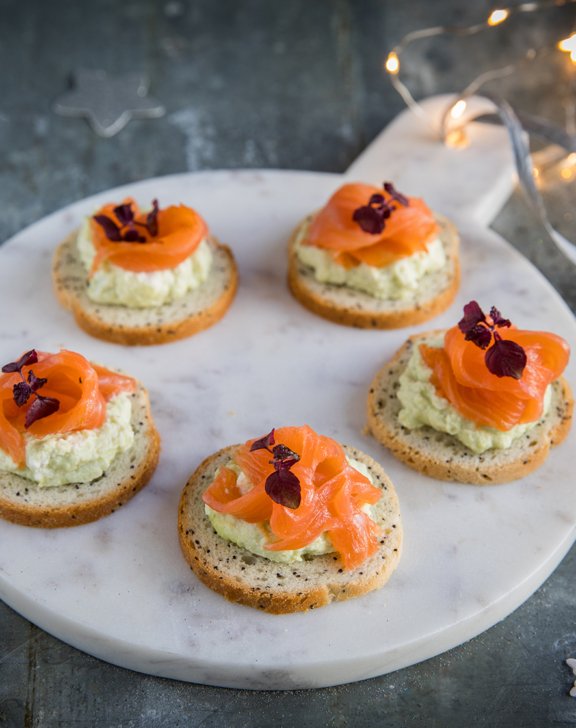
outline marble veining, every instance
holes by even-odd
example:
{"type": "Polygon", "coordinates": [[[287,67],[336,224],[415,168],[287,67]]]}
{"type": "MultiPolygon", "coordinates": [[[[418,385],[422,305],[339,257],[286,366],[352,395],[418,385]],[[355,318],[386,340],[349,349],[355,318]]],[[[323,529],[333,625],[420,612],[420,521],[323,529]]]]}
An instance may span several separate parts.
{"type": "MultiPolygon", "coordinates": [[[[428,157],[420,145],[425,132],[406,111],[364,153],[349,174],[376,182],[391,178],[405,194],[421,194],[444,214],[450,210],[462,233],[463,286],[453,306],[430,324],[389,332],[347,329],[314,316],[292,299],[285,285],[287,240],[293,227],[311,210],[320,207],[344,179],[339,175],[289,171],[209,172],[173,176],[132,184],[73,204],[21,232],[0,249],[0,299],[12,312],[0,322],[0,357],[7,362],[31,346],[49,351],[68,346],[91,359],[128,370],[147,385],[163,447],[160,465],[151,483],[123,508],[104,520],[77,528],[46,531],[0,522],[0,598],[39,626],[80,649],[108,661],[146,673],[202,683],[263,690],[319,687],[372,677],[426,659],[471,638],[504,617],[525,600],[553,570],[574,541],[576,493],[572,485],[576,454],[570,440],[553,452],[545,465],[530,477],[506,485],[479,487],[437,482],[406,468],[363,432],[366,391],[375,373],[411,333],[453,325],[467,301],[477,299],[484,308],[495,305],[521,327],[551,329],[576,345],[576,327],[571,313],[542,275],[487,226],[511,185],[510,158],[500,130],[476,124],[470,148],[462,151],[465,164],[441,148],[428,157]],[[378,459],[390,475],[399,494],[405,531],[404,551],[398,568],[383,590],[306,614],[274,616],[229,603],[197,582],[180,554],[176,531],[177,502],[186,480],[203,459],[220,448],[269,431],[273,426],[307,424],[378,459]],[[216,236],[233,248],[240,270],[240,290],[231,310],[218,325],[192,338],[169,345],[138,349],[103,343],[84,334],[55,300],[48,272],[52,249],[96,205],[131,194],[142,204],[158,196],[162,205],[184,202],[203,213],[216,236]]],[[[446,102],[431,100],[432,112],[446,102]]],[[[566,376],[575,383],[573,363],[566,376]]]]}

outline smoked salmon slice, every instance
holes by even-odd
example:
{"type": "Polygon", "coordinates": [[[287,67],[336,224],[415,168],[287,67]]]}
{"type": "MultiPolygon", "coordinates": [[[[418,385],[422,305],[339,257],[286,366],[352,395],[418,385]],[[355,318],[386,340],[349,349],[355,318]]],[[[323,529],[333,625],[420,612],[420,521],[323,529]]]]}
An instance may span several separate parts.
{"type": "Polygon", "coordinates": [[[37,378],[47,378],[46,383],[39,392],[42,396],[57,398],[60,403],[58,410],[52,414],[36,421],[26,430],[25,426],[26,414],[34,399],[30,398],[27,403],[20,407],[14,402],[13,387],[23,380],[18,373],[0,374],[0,446],[19,467],[24,467],[26,443],[22,433],[29,432],[39,438],[47,435],[101,427],[106,419],[106,402],[121,392],[135,392],[137,388],[135,380],[115,373],[99,365],[92,366],[82,355],[62,349],[57,355],[38,351],[38,362],[22,368],[22,373],[26,380],[31,369],[37,378]]]}
{"type": "Polygon", "coordinates": [[[360,183],[348,183],[335,192],[327,204],[316,216],[310,226],[304,245],[313,245],[330,252],[335,262],[347,268],[356,266],[363,262],[369,265],[379,267],[389,265],[404,257],[410,256],[418,252],[427,252],[427,246],[436,236],[440,228],[429,208],[418,198],[408,198],[409,206],[404,206],[398,202],[394,203],[396,208],[386,220],[382,232],[373,234],[365,232],[353,218],[355,210],[367,205],[373,194],[381,195],[388,201],[391,195],[381,189],[373,186],[360,183]]]}
{"type": "Polygon", "coordinates": [[[263,450],[249,451],[255,440],[251,440],[239,447],[232,457],[233,462],[239,466],[254,487],[242,496],[236,482],[236,473],[227,467],[222,467],[214,481],[204,493],[203,501],[214,510],[233,515],[250,523],[270,522],[270,528],[277,540],[265,547],[271,551],[297,550],[309,545],[326,531],[335,548],[341,555],[346,569],[354,569],[377,551],[380,529],[361,509],[362,505],[377,503],[382,494],[368,479],[348,464],[341,446],[332,439],[317,435],[309,426],[281,428],[275,431],[276,442],[299,454],[301,459],[290,469],[300,480],[301,492],[300,505],[294,510],[273,501],[265,490],[265,480],[274,470],[269,452],[263,450]]]}
{"type": "Polygon", "coordinates": [[[434,371],[431,381],[437,389],[437,393],[449,401],[463,417],[481,426],[490,426],[505,432],[516,425],[537,421],[542,416],[544,395],[547,387],[562,374],[568,362],[570,351],[568,344],[560,337],[547,332],[520,330],[513,326],[498,329],[498,333],[503,340],[513,341],[521,346],[526,354],[527,362],[520,380],[508,376],[499,377],[488,370],[485,361],[485,351],[470,341],[466,341],[464,333],[456,326],[446,332],[443,349],[421,344],[419,349],[426,365],[434,371]]]}
{"type": "Polygon", "coordinates": [[[144,225],[148,213],[141,213],[137,204],[132,198],[126,198],[121,205],[131,205],[135,216],[138,231],[147,242],[115,242],[107,238],[104,229],[95,219],[95,215],[103,215],[111,219],[119,228],[123,225],[113,211],[118,206],[112,203],[103,206],[90,220],[92,239],[96,252],[89,275],[91,277],[105,259],[123,269],[135,272],[152,272],[176,267],[192,254],[208,233],[208,227],[200,215],[190,208],[183,205],[169,207],[158,212],[158,235],[153,237],[144,225]]]}

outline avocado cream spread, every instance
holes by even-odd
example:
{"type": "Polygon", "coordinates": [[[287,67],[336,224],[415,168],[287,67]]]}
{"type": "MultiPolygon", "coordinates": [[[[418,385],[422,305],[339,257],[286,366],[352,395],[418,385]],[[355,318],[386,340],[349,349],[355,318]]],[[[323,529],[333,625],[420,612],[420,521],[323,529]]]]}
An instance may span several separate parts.
{"type": "MultiPolygon", "coordinates": [[[[513,442],[535,427],[537,422],[518,425],[507,431],[501,431],[492,427],[479,425],[463,417],[447,399],[437,396],[435,386],[429,382],[432,371],[424,362],[418,348],[416,346],[403,374],[399,378],[400,386],[396,394],[403,406],[399,413],[400,424],[409,429],[415,429],[427,425],[438,431],[447,433],[455,437],[474,452],[480,454],[491,448],[505,449],[511,446],[513,442]]],[[[442,348],[444,344],[443,335],[420,341],[430,346],[442,348]]],[[[551,403],[552,390],[549,385],[545,393],[543,417],[547,415],[551,403]]]]}
{"type": "Polygon", "coordinates": [[[437,238],[428,244],[428,252],[420,252],[404,257],[389,265],[381,267],[371,266],[363,262],[353,268],[347,269],[335,262],[329,252],[316,246],[302,244],[311,222],[311,218],[302,225],[295,242],[295,250],[300,261],[314,270],[314,276],[317,281],[345,286],[366,292],[378,299],[401,299],[409,297],[417,291],[420,281],[425,275],[439,270],[446,265],[446,257],[441,240],[437,238]]]}
{"type": "MultiPolygon", "coordinates": [[[[98,303],[121,305],[131,308],[140,308],[157,307],[183,297],[188,291],[198,287],[208,276],[213,260],[212,252],[207,241],[203,239],[192,255],[187,258],[174,268],[148,272],[135,272],[123,269],[106,260],[97,269],[87,285],[87,294],[90,299],[98,303]]],[[[90,271],[95,254],[90,227],[90,218],[86,217],[78,233],[77,242],[78,253],[86,272],[90,271]]]]}
{"type": "MultiPolygon", "coordinates": [[[[270,544],[278,539],[271,532],[269,522],[261,524],[254,524],[246,522],[230,514],[222,514],[205,505],[205,511],[214,529],[222,538],[231,541],[255,554],[276,562],[288,563],[301,561],[306,557],[321,555],[334,552],[334,547],[325,532],[309,545],[301,549],[275,552],[265,549],[265,545],[270,544]]],[[[238,466],[231,461],[225,466],[237,473],[238,477],[237,484],[241,491],[247,492],[252,487],[238,466]]],[[[362,462],[347,458],[350,465],[363,475],[368,478],[373,485],[379,487],[378,483],[372,478],[368,469],[362,462]]],[[[371,514],[370,506],[367,504],[361,508],[370,516],[371,514]]]]}

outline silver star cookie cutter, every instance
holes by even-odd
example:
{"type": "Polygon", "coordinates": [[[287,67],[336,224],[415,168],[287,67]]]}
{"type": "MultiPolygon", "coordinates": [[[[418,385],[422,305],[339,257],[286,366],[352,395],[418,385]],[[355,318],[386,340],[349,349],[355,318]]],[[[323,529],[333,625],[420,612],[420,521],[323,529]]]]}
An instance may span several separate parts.
{"type": "Polygon", "coordinates": [[[165,108],[154,99],[147,96],[148,88],[148,80],[145,75],[136,73],[119,76],[111,76],[102,71],[91,71],[81,70],[75,73],[76,88],[57,98],[52,107],[56,114],[73,117],[86,117],[95,132],[102,137],[109,138],[115,135],[133,118],[159,118],[165,114],[165,108]]]}

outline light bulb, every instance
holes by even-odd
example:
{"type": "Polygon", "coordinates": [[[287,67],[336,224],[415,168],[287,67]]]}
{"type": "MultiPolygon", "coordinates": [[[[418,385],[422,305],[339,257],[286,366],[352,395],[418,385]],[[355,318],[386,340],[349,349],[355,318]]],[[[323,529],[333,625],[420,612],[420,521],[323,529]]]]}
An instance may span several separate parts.
{"type": "Polygon", "coordinates": [[[391,52],[388,57],[386,61],[385,66],[386,70],[391,73],[394,74],[398,73],[399,69],[399,60],[397,54],[393,52],[391,52]]]}
{"type": "Polygon", "coordinates": [[[461,99],[452,107],[450,114],[451,113],[452,118],[457,119],[461,117],[467,105],[465,100],[461,99]]]}
{"type": "Polygon", "coordinates": [[[469,146],[469,140],[463,129],[455,129],[448,132],[445,137],[445,143],[447,147],[457,149],[463,149],[469,146]]]}
{"type": "Polygon", "coordinates": [[[509,13],[507,10],[494,10],[488,19],[488,24],[493,26],[498,24],[504,21],[508,17],[509,13]]]}
{"type": "Polygon", "coordinates": [[[560,42],[557,46],[562,50],[568,52],[572,52],[576,51],[576,33],[573,33],[570,37],[560,42]]]}

